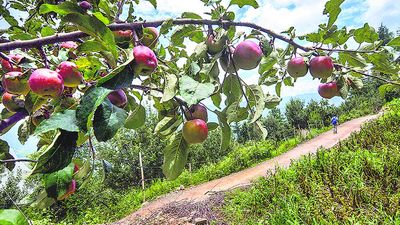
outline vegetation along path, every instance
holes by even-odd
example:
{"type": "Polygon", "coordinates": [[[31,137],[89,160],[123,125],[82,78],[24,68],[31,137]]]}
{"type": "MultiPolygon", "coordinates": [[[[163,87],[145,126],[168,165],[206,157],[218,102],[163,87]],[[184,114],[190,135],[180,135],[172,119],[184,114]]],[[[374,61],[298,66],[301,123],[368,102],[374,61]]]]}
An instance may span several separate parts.
{"type": "Polygon", "coordinates": [[[298,160],[301,156],[314,153],[321,147],[326,148],[331,148],[341,140],[348,138],[352,132],[356,132],[360,130],[362,124],[369,120],[376,119],[380,114],[376,115],[371,115],[358,118],[339,125],[337,134],[333,134],[331,130],[324,133],[300,145],[285,153],[255,166],[227,176],[193,187],[189,189],[168,194],[151,202],[129,216],[113,224],[116,225],[125,224],[129,224],[141,217],[145,217],[160,209],[170,203],[176,203],[184,201],[189,202],[197,202],[206,200],[212,193],[230,190],[236,187],[244,186],[250,184],[252,180],[266,175],[268,171],[274,170],[277,166],[285,168],[289,166],[292,160],[298,160]]]}

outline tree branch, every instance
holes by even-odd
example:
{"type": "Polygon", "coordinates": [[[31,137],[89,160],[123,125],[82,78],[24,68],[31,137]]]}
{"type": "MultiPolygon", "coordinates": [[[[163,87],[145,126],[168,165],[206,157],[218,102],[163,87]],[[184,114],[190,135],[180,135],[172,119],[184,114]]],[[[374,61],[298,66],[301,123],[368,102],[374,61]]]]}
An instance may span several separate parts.
{"type": "Polygon", "coordinates": [[[10,126],[19,121],[23,119],[27,116],[28,116],[28,112],[26,111],[19,111],[17,112],[8,118],[0,121],[0,134],[3,134],[3,131],[10,126]]]}
{"type": "Polygon", "coordinates": [[[0,160],[0,163],[4,163],[17,162],[32,162],[36,163],[37,161],[38,160],[26,159],[9,159],[5,160],[0,160]]]}

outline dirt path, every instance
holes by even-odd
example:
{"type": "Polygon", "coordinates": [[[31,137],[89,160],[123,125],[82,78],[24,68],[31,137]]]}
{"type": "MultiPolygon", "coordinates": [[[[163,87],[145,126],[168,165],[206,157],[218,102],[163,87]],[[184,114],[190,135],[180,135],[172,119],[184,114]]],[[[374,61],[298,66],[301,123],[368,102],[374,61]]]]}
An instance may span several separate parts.
{"type": "Polygon", "coordinates": [[[243,186],[250,183],[255,179],[266,175],[266,171],[270,170],[274,170],[276,166],[285,168],[289,166],[292,160],[297,160],[302,156],[311,153],[315,153],[319,147],[330,148],[340,141],[349,137],[352,132],[359,131],[362,124],[369,120],[375,119],[379,115],[370,115],[349,121],[343,124],[338,127],[338,133],[334,134],[330,131],[324,133],[304,143],[285,153],[255,166],[209,182],[181,191],[168,194],[149,203],[137,211],[123,219],[113,224],[115,225],[128,224],[133,224],[136,219],[140,217],[145,217],[168,204],[182,202],[182,201],[191,202],[198,202],[203,201],[210,197],[208,193],[229,190],[239,186],[243,186]]]}

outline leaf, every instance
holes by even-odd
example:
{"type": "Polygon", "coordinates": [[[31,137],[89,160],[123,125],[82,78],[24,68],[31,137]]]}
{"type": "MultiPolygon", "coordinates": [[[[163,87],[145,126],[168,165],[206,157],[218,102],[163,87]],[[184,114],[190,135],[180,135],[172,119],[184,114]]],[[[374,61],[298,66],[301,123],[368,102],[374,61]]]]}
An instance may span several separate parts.
{"type": "Polygon", "coordinates": [[[199,15],[195,13],[191,12],[184,12],[181,17],[184,18],[198,19],[202,19],[203,18],[199,15]]]}
{"type": "Polygon", "coordinates": [[[225,79],[223,85],[222,90],[226,97],[227,97],[225,101],[225,105],[230,105],[234,102],[240,102],[242,95],[243,97],[242,91],[242,87],[236,75],[232,74],[229,74],[225,79]]]}
{"type": "Polygon", "coordinates": [[[221,101],[222,101],[221,95],[222,94],[218,93],[213,95],[212,94],[211,99],[215,107],[216,106],[218,108],[220,108],[221,101]]]}
{"type": "MultiPolygon", "coordinates": [[[[277,58],[275,57],[262,57],[261,61],[259,65],[258,73],[263,76],[264,76],[264,73],[266,73],[272,69],[277,62],[277,58]]],[[[273,75],[275,75],[274,73],[273,75]]]]}
{"type": "Polygon", "coordinates": [[[97,86],[101,86],[110,89],[114,90],[123,88],[128,87],[131,85],[133,80],[135,76],[134,72],[133,59],[134,61],[133,55],[130,51],[128,54],[130,55],[129,59],[125,62],[111,71],[108,75],[104,77],[99,80],[97,86]]]}
{"type": "Polygon", "coordinates": [[[221,141],[220,150],[222,151],[226,150],[229,146],[231,141],[231,129],[228,123],[227,122],[227,117],[225,113],[224,112],[214,111],[218,118],[220,129],[221,127],[221,141]]]}
{"type": "Polygon", "coordinates": [[[178,80],[176,76],[172,74],[166,74],[165,76],[164,87],[163,91],[164,91],[161,101],[161,102],[165,102],[168,101],[174,97],[176,93],[176,89],[178,80]]]}
{"type": "Polygon", "coordinates": [[[92,16],[96,16],[95,17],[106,25],[108,25],[110,22],[108,18],[104,16],[101,12],[96,12],[92,14],[94,15],[92,16]]]}
{"type": "Polygon", "coordinates": [[[151,3],[156,10],[157,7],[157,0],[145,0],[151,3]]]}
{"type": "Polygon", "coordinates": [[[107,96],[112,90],[107,89],[102,87],[90,87],[85,93],[81,100],[81,104],[77,107],[76,114],[76,119],[78,123],[77,124],[80,129],[80,130],[87,131],[91,125],[91,120],[92,122],[93,115],[98,106],[102,103],[107,96]]]}
{"type": "Polygon", "coordinates": [[[366,61],[357,53],[340,52],[339,54],[339,58],[342,62],[347,62],[350,66],[355,67],[362,67],[362,68],[366,66],[366,61]]]}
{"type": "Polygon", "coordinates": [[[160,34],[167,34],[169,32],[173,25],[173,20],[171,17],[170,19],[166,19],[162,24],[160,28],[160,34]]]}
{"type": "Polygon", "coordinates": [[[102,44],[102,47],[110,52],[114,58],[109,59],[111,64],[115,64],[115,60],[118,56],[117,48],[112,31],[101,21],[95,17],[93,17],[76,13],[72,13],[63,17],[63,21],[72,23],[77,26],[78,29],[87,34],[93,37],[102,44]]]}
{"type": "Polygon", "coordinates": [[[255,107],[255,111],[252,119],[249,123],[253,123],[259,119],[262,115],[263,111],[265,107],[265,97],[262,89],[261,86],[257,85],[249,85],[246,87],[246,91],[248,98],[249,102],[248,103],[250,107],[255,107]]]}
{"type": "Polygon", "coordinates": [[[29,225],[28,221],[25,218],[23,214],[19,211],[15,209],[0,209],[0,224],[3,225],[29,225]]]}
{"type": "Polygon", "coordinates": [[[258,132],[260,135],[262,140],[265,140],[268,135],[268,131],[267,130],[260,121],[258,121],[254,123],[254,125],[256,132],[258,132]]]}
{"type": "Polygon", "coordinates": [[[265,104],[266,108],[271,109],[276,107],[277,106],[278,106],[282,99],[278,96],[274,95],[271,95],[267,94],[265,98],[265,104]]]}
{"type": "MultiPolygon", "coordinates": [[[[9,146],[7,142],[3,140],[0,139],[0,160],[4,160],[13,159],[15,158],[9,153],[9,146]]],[[[15,162],[9,162],[4,164],[7,169],[11,171],[13,170],[15,166],[15,162]]],[[[2,172],[2,167],[0,167],[0,172],[2,172]]]]}
{"type": "Polygon", "coordinates": [[[49,174],[45,174],[43,177],[45,189],[49,197],[56,198],[63,196],[67,191],[68,187],[72,180],[74,171],[74,165],[75,164],[71,163],[69,165],[62,169],[55,172],[49,174]]]}
{"type": "Polygon", "coordinates": [[[94,116],[93,125],[94,134],[97,140],[104,142],[114,137],[116,133],[120,128],[124,126],[125,121],[127,117],[126,111],[114,105],[107,99],[96,109],[94,116]]]}
{"type": "Polygon", "coordinates": [[[276,82],[275,90],[277,95],[280,97],[281,93],[282,82],[278,82],[277,84],[276,82]]]}
{"type": "Polygon", "coordinates": [[[191,77],[184,75],[179,80],[180,95],[188,104],[189,105],[195,104],[204,99],[209,97],[213,93],[215,88],[213,84],[209,83],[200,83],[191,78],[191,77]]]}
{"type": "Polygon", "coordinates": [[[396,47],[400,47],[400,36],[398,37],[397,37],[393,39],[387,43],[387,46],[396,47]]]}
{"type": "Polygon", "coordinates": [[[146,116],[146,112],[145,108],[141,105],[137,104],[135,109],[133,111],[129,112],[129,114],[125,122],[125,123],[124,127],[130,129],[136,129],[144,125],[145,124],[146,116]]]}
{"type": "Polygon", "coordinates": [[[155,128],[154,132],[160,133],[161,134],[165,136],[169,135],[173,132],[175,132],[177,128],[181,125],[183,121],[182,116],[166,116],[158,122],[155,128]]]}
{"type": "Polygon", "coordinates": [[[238,102],[234,102],[226,108],[225,112],[227,116],[227,123],[229,124],[233,122],[239,122],[246,119],[248,117],[248,113],[246,108],[240,107],[240,105],[238,102]]]}
{"type": "Polygon", "coordinates": [[[80,52],[99,52],[103,50],[104,50],[100,42],[99,42],[95,40],[88,40],[83,43],[80,44],[77,49],[80,52]]]}
{"type": "Polygon", "coordinates": [[[256,0],[231,0],[230,3],[230,5],[238,5],[241,9],[244,6],[249,5],[247,6],[251,6],[256,9],[259,7],[259,6],[256,0]]]}
{"type": "Polygon", "coordinates": [[[188,145],[184,139],[181,133],[177,133],[170,138],[170,142],[166,147],[164,150],[164,159],[162,169],[164,174],[167,178],[169,180],[173,180],[177,178],[182,172],[186,164],[188,155],[188,145]]]}
{"type": "Polygon", "coordinates": [[[79,130],[78,123],[76,117],[76,111],[74,110],[64,110],[66,111],[56,113],[49,118],[49,119],[42,121],[39,125],[35,130],[35,135],[38,135],[52,130],[61,129],[67,131],[74,132],[78,132],[79,130]]]}
{"type": "Polygon", "coordinates": [[[50,36],[55,34],[55,29],[54,31],[51,27],[45,26],[47,27],[43,27],[41,30],[41,32],[40,32],[42,37],[50,36]]]}
{"type": "Polygon", "coordinates": [[[328,15],[329,17],[329,19],[327,27],[329,29],[334,24],[338,17],[341,11],[340,5],[345,1],[343,0],[329,0],[325,5],[325,7],[323,13],[324,15],[328,15]]]}
{"type": "Polygon", "coordinates": [[[108,174],[112,172],[112,164],[109,162],[105,160],[102,160],[102,169],[103,167],[102,174],[102,179],[100,179],[104,182],[107,177],[108,174]]]}
{"type": "Polygon", "coordinates": [[[81,14],[85,13],[83,9],[76,4],[75,4],[72,2],[63,2],[63,3],[55,5],[49,4],[42,4],[39,9],[39,14],[44,14],[52,12],[54,12],[60,15],[66,15],[72,13],[76,13],[81,14]]]}
{"type": "Polygon", "coordinates": [[[210,131],[214,130],[218,128],[219,124],[215,122],[209,122],[207,123],[208,131],[210,131]]]}
{"type": "Polygon", "coordinates": [[[176,46],[182,45],[186,37],[190,37],[191,36],[193,32],[197,30],[197,27],[193,25],[185,25],[176,29],[171,36],[171,42],[176,46]]]}
{"type": "Polygon", "coordinates": [[[354,39],[357,43],[364,43],[362,42],[372,43],[378,40],[379,36],[378,33],[376,33],[374,28],[369,26],[368,23],[365,23],[363,27],[355,30],[353,35],[354,39]]]}
{"type": "Polygon", "coordinates": [[[350,76],[349,75],[348,80],[350,80],[351,84],[350,84],[352,88],[358,89],[362,89],[363,87],[363,83],[362,79],[357,77],[350,76]]]}
{"type": "Polygon", "coordinates": [[[35,165],[31,173],[31,174],[44,173],[49,173],[54,172],[63,168],[70,164],[76,149],[76,142],[78,138],[78,132],[73,132],[65,131],[61,130],[61,131],[54,139],[51,145],[47,147],[47,149],[39,156],[38,161],[35,165]]]}

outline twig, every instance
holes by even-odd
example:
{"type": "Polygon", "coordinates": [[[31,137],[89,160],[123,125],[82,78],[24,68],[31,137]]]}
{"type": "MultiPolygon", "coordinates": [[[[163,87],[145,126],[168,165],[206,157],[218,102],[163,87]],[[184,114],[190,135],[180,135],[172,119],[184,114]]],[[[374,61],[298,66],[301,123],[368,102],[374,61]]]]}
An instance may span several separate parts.
{"type": "Polygon", "coordinates": [[[5,129],[15,123],[23,119],[27,116],[28,116],[28,112],[26,111],[20,111],[18,112],[17,112],[8,118],[0,121],[0,134],[2,134],[5,129]]]}
{"type": "Polygon", "coordinates": [[[325,48],[321,47],[313,47],[314,49],[319,50],[335,52],[341,52],[358,53],[375,53],[378,51],[372,50],[358,50],[342,49],[325,48]]]}
{"type": "Polygon", "coordinates": [[[119,18],[122,13],[124,4],[125,4],[125,0],[120,0],[120,2],[119,0],[117,4],[118,10],[115,18],[115,22],[118,22],[116,23],[120,22],[120,18],[119,18]]]}
{"type": "Polygon", "coordinates": [[[37,48],[41,57],[42,57],[45,68],[49,69],[49,65],[47,57],[45,52],[44,51],[43,47],[41,46],[37,48]]]}
{"type": "Polygon", "coordinates": [[[4,163],[17,162],[36,162],[34,163],[38,162],[37,160],[27,159],[9,159],[5,160],[0,160],[0,163],[4,163]]]}

